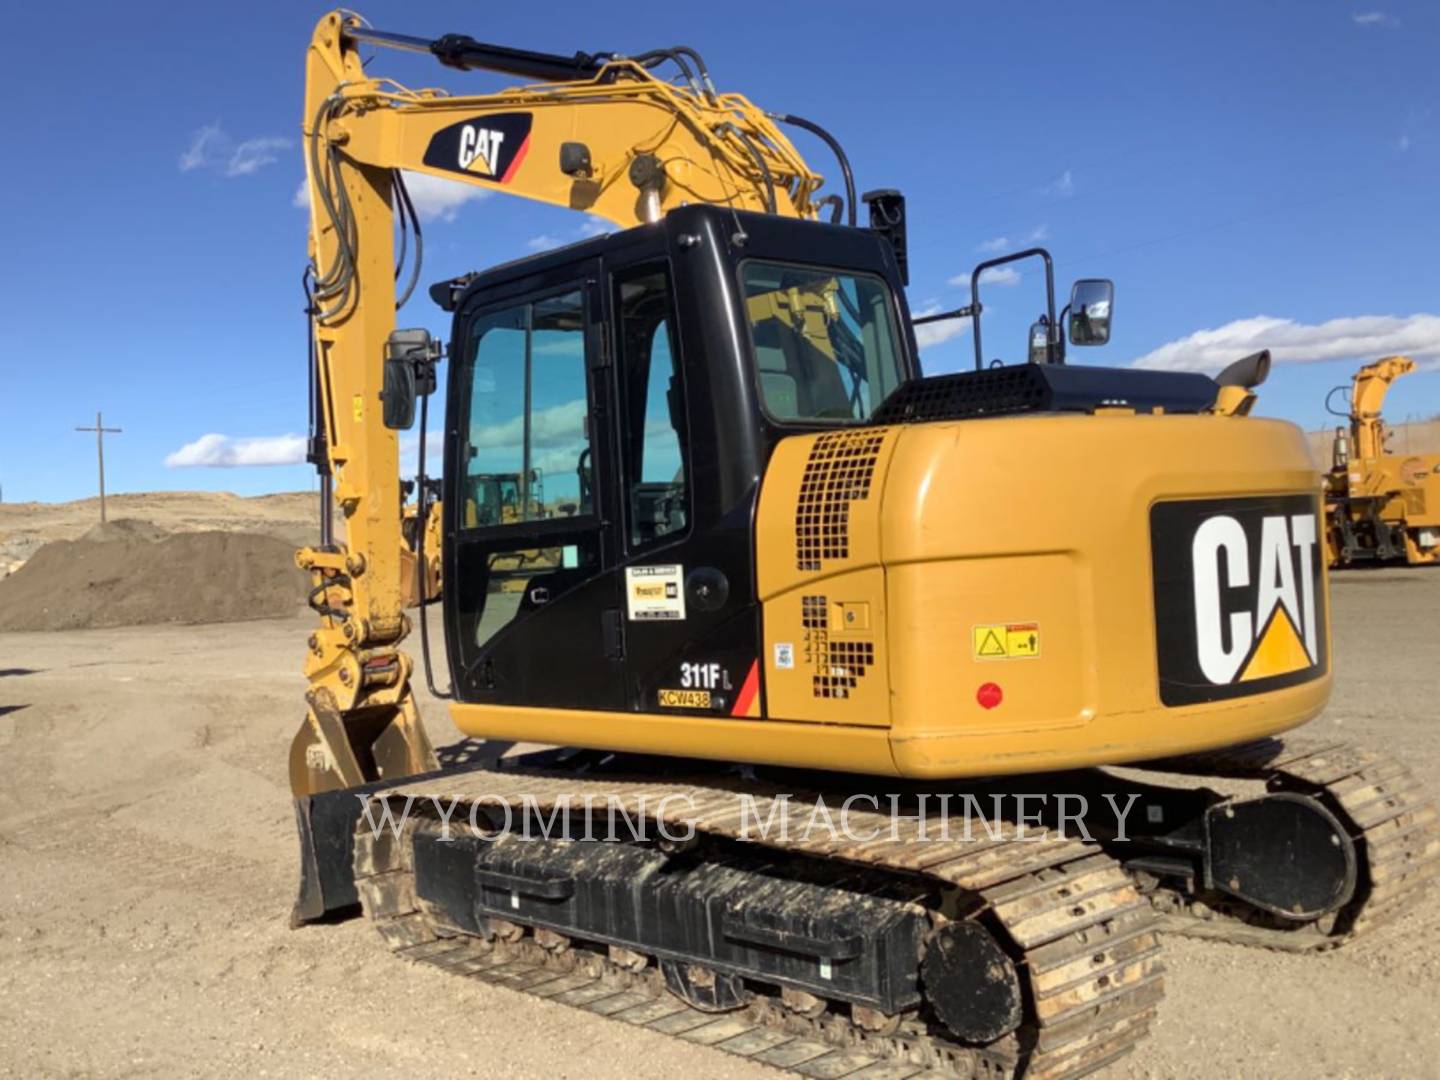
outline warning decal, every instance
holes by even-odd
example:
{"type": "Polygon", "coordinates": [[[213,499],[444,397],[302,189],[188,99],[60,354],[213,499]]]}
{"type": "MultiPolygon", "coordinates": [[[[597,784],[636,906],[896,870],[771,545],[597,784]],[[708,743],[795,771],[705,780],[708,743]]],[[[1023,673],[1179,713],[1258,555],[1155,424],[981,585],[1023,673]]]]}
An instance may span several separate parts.
{"type": "Polygon", "coordinates": [[[1024,623],[976,625],[972,631],[972,649],[974,658],[978,660],[994,660],[1035,658],[1040,655],[1040,625],[1033,623],[1024,623]]]}

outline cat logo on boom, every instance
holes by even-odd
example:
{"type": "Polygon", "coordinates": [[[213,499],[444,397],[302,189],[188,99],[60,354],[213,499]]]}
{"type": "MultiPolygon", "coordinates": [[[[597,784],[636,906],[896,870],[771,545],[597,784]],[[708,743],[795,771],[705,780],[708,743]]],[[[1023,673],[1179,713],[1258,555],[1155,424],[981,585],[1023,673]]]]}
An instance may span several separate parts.
{"type": "Polygon", "coordinates": [[[1161,701],[1168,705],[1217,700],[1278,689],[1320,677],[1326,668],[1326,626],[1317,505],[1309,496],[1161,503],[1152,508],[1151,523],[1161,701]]]}
{"type": "Polygon", "coordinates": [[[458,162],[461,169],[487,175],[494,175],[494,170],[490,163],[496,161],[506,133],[498,130],[466,124],[461,128],[459,141],[458,162]]]}
{"type": "Polygon", "coordinates": [[[502,184],[509,182],[522,162],[528,149],[532,120],[531,113],[503,113],[459,122],[437,131],[431,138],[423,159],[424,165],[437,169],[495,181],[502,184]]]}

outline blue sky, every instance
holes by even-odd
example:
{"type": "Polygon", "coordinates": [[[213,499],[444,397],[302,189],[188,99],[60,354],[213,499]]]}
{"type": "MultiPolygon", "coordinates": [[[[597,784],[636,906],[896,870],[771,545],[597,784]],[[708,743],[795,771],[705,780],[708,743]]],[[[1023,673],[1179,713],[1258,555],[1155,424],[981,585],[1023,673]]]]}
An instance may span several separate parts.
{"type": "MultiPolygon", "coordinates": [[[[1321,398],[1362,360],[1407,350],[1429,368],[1397,385],[1388,404],[1393,419],[1440,413],[1440,75],[1434,64],[1440,5],[1382,0],[1196,4],[848,3],[767,8],[764,20],[733,17],[735,9],[632,0],[625,4],[367,4],[362,10],[377,27],[421,35],[463,31],[483,40],[552,51],[643,49],[682,41],[702,49],[721,88],[824,123],[847,145],[861,188],[900,186],[910,199],[913,309],[964,304],[969,268],[992,248],[1042,240],[1054,252],[1062,290],[1074,276],[1110,276],[1118,284],[1113,344],[1071,354],[1074,362],[1215,367],[1256,347],[1274,348],[1281,362],[1262,393],[1261,411],[1314,427],[1325,421],[1321,398]]],[[[240,8],[81,4],[17,5],[8,14],[12,84],[26,89],[7,124],[4,380],[0,385],[0,484],[6,501],[80,498],[94,493],[94,439],[72,431],[100,409],[125,432],[106,444],[110,490],[215,489],[249,493],[310,487],[307,467],[167,467],[166,458],[209,435],[189,459],[288,457],[305,426],[305,373],[300,288],[306,214],[297,206],[302,55],[321,5],[253,2],[240,8]]],[[[583,218],[517,200],[427,191],[427,283],[518,256],[538,242],[577,238],[583,218]]],[[[1044,297],[1029,270],[985,289],[987,352],[1016,357],[1044,297]]],[[[385,52],[370,68],[413,84],[484,90],[499,80],[447,71],[425,58],[385,52]]],[[[932,341],[926,370],[952,370],[970,363],[968,334],[932,341]]],[[[445,334],[446,319],[421,296],[401,318],[445,334]]],[[[817,169],[832,172],[825,148],[796,139],[817,169]]]]}

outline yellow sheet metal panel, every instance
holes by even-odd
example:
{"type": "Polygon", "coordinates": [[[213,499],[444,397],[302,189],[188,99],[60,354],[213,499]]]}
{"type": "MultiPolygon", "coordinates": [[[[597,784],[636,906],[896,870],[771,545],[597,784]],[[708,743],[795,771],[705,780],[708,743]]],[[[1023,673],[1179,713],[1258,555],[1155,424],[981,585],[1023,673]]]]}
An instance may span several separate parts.
{"type": "MultiPolygon", "coordinates": [[[[888,593],[892,606],[890,670],[895,714],[911,724],[940,724],[969,732],[1000,732],[1087,724],[1098,705],[1097,645],[1091,634],[1075,632],[1095,620],[1089,562],[1078,551],[904,563],[888,570],[888,593]],[[976,695],[986,686],[996,687],[1002,699],[982,701],[976,695]]],[[[1142,615],[1133,622],[1127,635],[1131,647],[1153,652],[1150,620],[1142,615]]]]}
{"type": "Polygon", "coordinates": [[[779,719],[882,727],[889,724],[889,684],[885,634],[887,623],[884,573],[880,563],[881,510],[886,471],[899,431],[887,428],[848,428],[824,433],[793,436],[779,444],[765,475],[757,520],[757,576],[764,617],[767,715],[779,719]]]}
{"type": "Polygon", "coordinates": [[[646,714],[451,704],[451,721],[467,736],[600,748],[620,752],[655,753],[674,756],[803,768],[816,768],[884,776],[897,775],[885,729],[866,727],[827,726],[821,734],[813,723],[754,720],[675,714],[646,714]]]}
{"type": "Polygon", "coordinates": [[[887,578],[887,645],[890,664],[892,736],[898,767],[912,775],[956,776],[1127,760],[1213,746],[1282,730],[1315,715],[1329,695],[1328,667],[1303,685],[1230,700],[1167,707],[1160,702],[1154,590],[1151,567],[1151,507],[1160,502],[1314,494],[1319,476],[1301,432],[1289,424],[1246,418],[1108,415],[1022,417],[902,428],[886,473],[881,547],[887,578]]]}
{"type": "Polygon", "coordinates": [[[1183,709],[1155,709],[1131,715],[1104,715],[1084,726],[1022,732],[966,732],[938,725],[924,732],[914,728],[892,733],[891,744],[896,770],[903,776],[920,779],[943,779],[1053,771],[1102,764],[1118,764],[1235,745],[1297,727],[1316,717],[1329,701],[1331,681],[1329,676],[1288,689],[1183,709]]]}
{"type": "Polygon", "coordinates": [[[819,434],[798,434],[780,442],[773,454],[762,485],[756,524],[757,578],[760,599],[764,602],[794,588],[809,586],[832,575],[879,565],[881,502],[886,473],[900,430],[891,428],[846,428],[819,434]]]}
{"type": "Polygon", "coordinates": [[[767,716],[778,719],[882,727],[889,724],[889,662],[885,648],[885,574],[879,567],[835,575],[785,592],[764,604],[767,716]]]}

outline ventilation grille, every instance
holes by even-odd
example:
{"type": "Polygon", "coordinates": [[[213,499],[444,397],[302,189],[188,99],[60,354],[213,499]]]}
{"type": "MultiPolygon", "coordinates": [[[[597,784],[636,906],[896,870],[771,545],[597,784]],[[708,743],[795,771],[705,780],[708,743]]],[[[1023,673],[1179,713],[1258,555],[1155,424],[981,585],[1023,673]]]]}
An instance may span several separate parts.
{"type": "Polygon", "coordinates": [[[824,630],[828,629],[828,599],[824,596],[802,596],[802,626],[806,629],[813,629],[824,630]]]}
{"type": "Polygon", "coordinates": [[[874,663],[874,647],[872,642],[843,641],[829,643],[827,668],[823,672],[815,674],[812,678],[814,696],[818,698],[848,698],[851,692],[857,688],[859,680],[874,663]]]}
{"type": "Polygon", "coordinates": [[[838,432],[821,435],[813,446],[802,477],[796,511],[796,548],[797,568],[802,571],[818,571],[825,559],[843,559],[849,556],[849,525],[851,502],[868,497],[875,466],[886,432],[871,430],[838,432]]]}
{"type": "Polygon", "coordinates": [[[814,697],[824,699],[847,699],[858,686],[859,681],[874,664],[874,646],[873,642],[852,640],[834,641],[829,638],[829,599],[821,594],[801,597],[802,626],[805,630],[805,661],[812,669],[812,692],[814,697]]]}
{"type": "Polygon", "coordinates": [[[1200,413],[1212,407],[1218,388],[1213,379],[1194,373],[1027,363],[967,372],[912,379],[896,389],[874,410],[873,424],[897,424],[1019,414],[1038,411],[1091,412],[1106,406],[1125,406],[1143,413],[1161,409],[1166,413],[1200,413]]]}
{"type": "Polygon", "coordinates": [[[898,423],[1013,414],[1035,411],[1045,407],[1049,396],[1047,383],[1036,366],[1027,364],[912,380],[900,387],[883,401],[875,413],[876,422],[898,423]]]}

